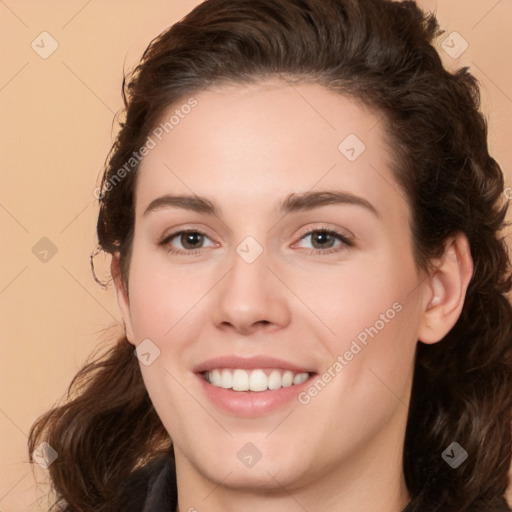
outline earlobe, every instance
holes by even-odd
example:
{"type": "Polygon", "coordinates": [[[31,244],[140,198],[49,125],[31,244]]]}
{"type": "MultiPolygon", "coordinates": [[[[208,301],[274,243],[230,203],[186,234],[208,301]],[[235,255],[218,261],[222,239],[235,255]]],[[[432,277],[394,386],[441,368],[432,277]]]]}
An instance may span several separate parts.
{"type": "Polygon", "coordinates": [[[111,268],[111,273],[115,288],[118,306],[120,310],[125,328],[126,336],[128,340],[131,344],[135,345],[135,341],[132,327],[130,309],[128,292],[125,288],[121,274],[119,261],[120,257],[120,252],[116,252],[112,255],[111,268]]]}
{"type": "Polygon", "coordinates": [[[443,339],[456,323],[461,313],[464,303],[467,289],[473,273],[473,263],[467,238],[464,234],[460,233],[447,242],[443,256],[439,260],[429,278],[425,289],[426,299],[418,335],[419,341],[429,344],[435,343],[443,339]]]}

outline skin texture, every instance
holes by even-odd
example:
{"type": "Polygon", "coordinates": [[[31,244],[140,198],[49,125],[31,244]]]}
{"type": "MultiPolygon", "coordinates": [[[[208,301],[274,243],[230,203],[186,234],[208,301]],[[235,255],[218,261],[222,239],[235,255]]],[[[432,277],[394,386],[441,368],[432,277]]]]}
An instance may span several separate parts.
{"type": "Polygon", "coordinates": [[[427,275],[417,269],[413,258],[409,207],[390,169],[391,154],[378,115],[352,100],[313,84],[273,82],[213,87],[194,96],[198,105],[142,160],[136,191],[136,220],[128,290],[123,289],[116,254],[111,266],[129,341],[136,345],[149,338],[160,350],[160,355],[150,366],[141,365],[142,375],[156,410],[174,442],[177,465],[179,509],[219,511],[400,511],[409,501],[401,464],[416,342],[436,343],[450,330],[459,316],[473,268],[467,242],[463,234],[448,241],[445,256],[435,263],[437,270],[427,275]],[[223,355],[269,355],[316,371],[320,377],[343,355],[362,331],[377,324],[378,333],[352,357],[306,405],[294,399],[266,415],[248,418],[222,411],[207,398],[193,368],[204,360],[223,355]],[[291,194],[322,190],[345,191],[365,199],[378,213],[357,204],[328,204],[314,209],[281,214],[278,206],[291,194]],[[206,197],[220,209],[217,216],[168,206],[143,214],[151,201],[166,194],[195,194],[206,197]],[[350,134],[356,134],[366,149],[352,162],[337,147],[350,134]],[[207,236],[194,242],[199,249],[189,249],[179,234],[162,247],[158,242],[182,229],[195,229],[207,236]],[[250,264],[235,250],[250,235],[264,251],[250,264]],[[261,453],[261,459],[248,469],[236,455],[248,441],[261,453]],[[313,229],[334,229],[353,242],[350,246],[337,239],[319,240],[313,229]],[[190,255],[168,252],[170,248],[187,251],[190,255]],[[393,319],[385,315],[395,303],[393,319]]]}

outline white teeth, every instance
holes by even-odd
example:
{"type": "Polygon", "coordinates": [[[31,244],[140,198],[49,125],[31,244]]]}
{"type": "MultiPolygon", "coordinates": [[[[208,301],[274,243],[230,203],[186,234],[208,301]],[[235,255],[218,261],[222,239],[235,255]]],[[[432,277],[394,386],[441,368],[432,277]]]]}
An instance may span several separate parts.
{"type": "Polygon", "coordinates": [[[299,373],[301,374],[296,374],[293,379],[293,383],[294,385],[298,385],[306,381],[308,377],[308,374],[306,373],[299,373]]]}
{"type": "Polygon", "coordinates": [[[293,384],[293,380],[294,376],[292,372],[291,371],[287,371],[283,374],[282,379],[282,387],[289,387],[293,384]]]}
{"type": "Polygon", "coordinates": [[[236,369],[233,373],[233,391],[249,391],[249,377],[246,371],[240,369],[236,369]]]}
{"type": "Polygon", "coordinates": [[[249,391],[259,392],[269,390],[275,390],[284,387],[288,387],[301,384],[309,378],[309,373],[294,373],[291,371],[283,371],[273,370],[268,376],[263,369],[257,369],[249,371],[241,369],[236,369],[232,370],[226,369],[215,369],[204,374],[205,379],[211,384],[215,386],[236,391],[249,391]]]}
{"type": "Polygon", "coordinates": [[[220,387],[227,389],[229,389],[233,387],[233,377],[230,371],[225,369],[224,369],[221,374],[221,380],[220,387]]]}
{"type": "Polygon", "coordinates": [[[276,370],[273,370],[269,376],[268,378],[268,382],[267,384],[269,389],[272,390],[278,389],[281,387],[282,381],[280,372],[276,370]]]}
{"type": "Polygon", "coordinates": [[[267,384],[267,377],[265,373],[261,370],[256,370],[251,373],[249,379],[249,389],[252,391],[264,391],[268,389],[267,384]]]}
{"type": "Polygon", "coordinates": [[[211,383],[216,386],[221,386],[221,376],[220,371],[216,369],[211,372],[209,376],[210,380],[211,383]]]}

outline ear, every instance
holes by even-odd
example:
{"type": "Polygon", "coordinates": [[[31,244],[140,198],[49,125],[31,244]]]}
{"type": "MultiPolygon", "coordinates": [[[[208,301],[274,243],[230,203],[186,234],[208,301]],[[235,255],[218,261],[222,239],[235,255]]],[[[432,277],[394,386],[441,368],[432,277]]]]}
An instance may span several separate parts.
{"type": "Polygon", "coordinates": [[[135,339],[133,333],[133,329],[131,321],[131,317],[128,292],[125,288],[121,275],[119,259],[120,261],[120,254],[117,250],[112,256],[111,267],[111,273],[116,291],[117,301],[122,317],[125,328],[126,336],[128,340],[131,344],[135,345],[135,339]]]}
{"type": "Polygon", "coordinates": [[[474,266],[467,237],[462,233],[448,240],[445,246],[444,254],[435,264],[435,268],[428,278],[423,309],[423,317],[419,329],[418,340],[424,343],[431,344],[438,342],[450,331],[457,321],[461,313],[464,304],[466,292],[473,273],[474,266]]]}

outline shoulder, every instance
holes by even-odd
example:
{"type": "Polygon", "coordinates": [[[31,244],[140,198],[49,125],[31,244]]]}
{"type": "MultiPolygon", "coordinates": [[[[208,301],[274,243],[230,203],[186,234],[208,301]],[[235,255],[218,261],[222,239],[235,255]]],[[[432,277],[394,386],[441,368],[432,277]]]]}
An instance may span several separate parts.
{"type": "Polygon", "coordinates": [[[119,492],[116,508],[120,512],[151,512],[170,511],[174,510],[177,505],[177,498],[175,465],[173,456],[171,454],[164,456],[160,456],[152,460],[142,467],[133,472],[123,484],[119,492]]]}

